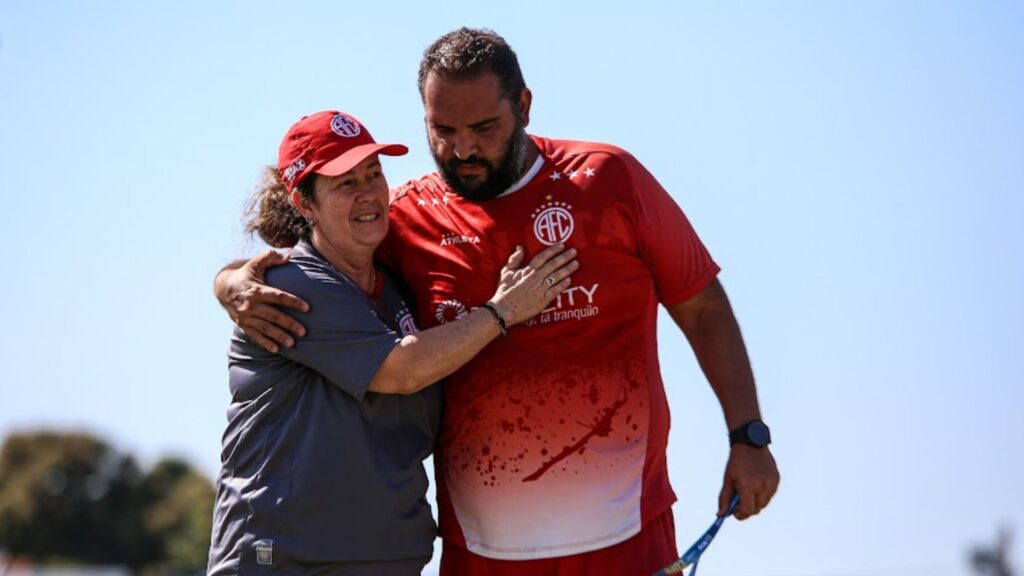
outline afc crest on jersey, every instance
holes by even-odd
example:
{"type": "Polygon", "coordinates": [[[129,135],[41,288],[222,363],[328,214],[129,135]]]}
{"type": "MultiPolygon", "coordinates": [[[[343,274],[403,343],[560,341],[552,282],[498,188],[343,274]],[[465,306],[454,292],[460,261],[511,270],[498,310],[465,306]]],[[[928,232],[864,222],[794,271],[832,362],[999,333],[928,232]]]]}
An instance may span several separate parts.
{"type": "Polygon", "coordinates": [[[564,202],[549,202],[544,204],[533,213],[532,217],[534,221],[533,228],[536,237],[543,244],[548,246],[567,241],[574,231],[574,219],[570,211],[573,207],[564,202]]]}

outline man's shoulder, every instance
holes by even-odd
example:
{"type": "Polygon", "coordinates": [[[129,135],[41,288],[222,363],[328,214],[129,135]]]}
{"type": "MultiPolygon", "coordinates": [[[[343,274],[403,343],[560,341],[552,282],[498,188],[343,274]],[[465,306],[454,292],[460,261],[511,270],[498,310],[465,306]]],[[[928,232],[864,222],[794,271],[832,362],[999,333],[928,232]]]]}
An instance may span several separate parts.
{"type": "Polygon", "coordinates": [[[645,171],[642,165],[628,150],[612,144],[599,142],[575,140],[535,138],[544,156],[560,170],[578,171],[582,170],[589,175],[593,175],[596,171],[602,174],[601,183],[613,182],[626,183],[632,178],[632,174],[645,171]]]}
{"type": "Polygon", "coordinates": [[[390,190],[390,203],[393,205],[402,203],[410,199],[414,199],[424,194],[444,194],[447,190],[447,186],[442,177],[437,172],[432,172],[419,178],[410,180],[390,190]]]}
{"type": "Polygon", "coordinates": [[[583,155],[604,155],[612,158],[633,159],[632,155],[626,150],[613,144],[591,141],[535,137],[536,143],[545,156],[556,162],[583,155]]]}

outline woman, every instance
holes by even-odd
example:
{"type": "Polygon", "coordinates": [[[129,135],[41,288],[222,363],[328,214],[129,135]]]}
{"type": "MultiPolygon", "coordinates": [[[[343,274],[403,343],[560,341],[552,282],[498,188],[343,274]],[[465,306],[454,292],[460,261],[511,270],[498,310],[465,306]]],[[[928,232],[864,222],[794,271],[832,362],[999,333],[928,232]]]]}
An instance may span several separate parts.
{"type": "Polygon", "coordinates": [[[491,300],[458,321],[417,333],[406,300],[392,278],[374,265],[374,251],[388,232],[388,188],[377,155],[405,155],[405,146],[377,144],[355,117],[329,110],[303,118],[291,128],[280,146],[278,170],[271,169],[254,198],[255,215],[247,226],[275,247],[294,246],[289,263],[268,271],[267,283],[304,298],[311,307],[301,318],[307,335],[277,355],[269,353],[236,328],[229,351],[229,379],[232,398],[224,440],[209,567],[209,574],[299,573],[303,574],[416,575],[430,558],[436,528],[425,497],[428,483],[422,462],[432,451],[440,417],[441,392],[432,384],[464,364],[508,326],[532,318],[568,286],[575,252],[555,246],[537,255],[528,266],[514,271],[523,259],[522,247],[511,256],[491,300]]]}

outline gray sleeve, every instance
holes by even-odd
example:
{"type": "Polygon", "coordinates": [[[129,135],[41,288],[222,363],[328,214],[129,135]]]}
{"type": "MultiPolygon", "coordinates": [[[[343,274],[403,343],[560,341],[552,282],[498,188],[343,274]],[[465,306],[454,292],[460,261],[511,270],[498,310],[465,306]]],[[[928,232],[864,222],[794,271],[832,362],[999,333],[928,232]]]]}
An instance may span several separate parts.
{"type": "Polygon", "coordinates": [[[402,337],[386,325],[376,314],[368,297],[351,284],[341,281],[325,271],[315,267],[301,266],[294,262],[268,270],[267,283],[304,299],[310,306],[310,312],[302,313],[288,309],[282,310],[306,326],[306,336],[296,339],[293,348],[280,348],[280,355],[314,370],[340,389],[361,401],[374,375],[392,349],[402,337]]]}

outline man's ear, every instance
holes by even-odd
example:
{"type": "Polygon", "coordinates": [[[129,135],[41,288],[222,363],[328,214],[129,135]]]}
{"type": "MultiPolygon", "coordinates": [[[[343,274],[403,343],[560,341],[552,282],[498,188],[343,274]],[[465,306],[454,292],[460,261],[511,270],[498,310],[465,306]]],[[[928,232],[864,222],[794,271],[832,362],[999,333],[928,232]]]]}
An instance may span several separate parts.
{"type": "Polygon", "coordinates": [[[524,88],[521,93],[518,104],[518,113],[523,126],[524,127],[528,126],[529,122],[529,118],[532,101],[532,93],[528,88],[524,88]]]}

